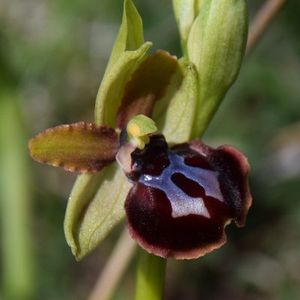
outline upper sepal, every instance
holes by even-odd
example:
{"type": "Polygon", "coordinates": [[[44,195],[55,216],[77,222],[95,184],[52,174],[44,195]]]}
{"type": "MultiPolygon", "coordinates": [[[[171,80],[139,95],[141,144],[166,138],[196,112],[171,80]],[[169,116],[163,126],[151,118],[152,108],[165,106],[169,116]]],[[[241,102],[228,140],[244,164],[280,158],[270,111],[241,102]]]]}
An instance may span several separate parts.
{"type": "Polygon", "coordinates": [[[118,136],[114,129],[104,126],[98,126],[92,123],[80,122],[66,125],[62,125],[45,130],[33,138],[29,142],[29,147],[30,153],[33,159],[39,162],[48,164],[57,167],[63,167],[65,170],[73,172],[95,172],[99,171],[114,160],[118,149],[118,136]]]}
{"type": "Polygon", "coordinates": [[[109,73],[109,69],[113,66],[118,59],[119,59],[120,55],[126,51],[136,50],[144,43],[143,24],[141,17],[138,12],[132,0],[125,0],[123,6],[123,11],[122,22],[120,26],[118,34],[113,46],[109,60],[106,70],[106,73],[109,73]]]}
{"type": "Polygon", "coordinates": [[[114,44],[107,68],[98,91],[95,107],[95,120],[96,124],[107,125],[116,128],[116,115],[121,104],[122,98],[125,92],[125,87],[133,74],[138,68],[147,55],[147,51],[151,47],[152,43],[148,42],[144,42],[142,20],[132,0],[125,0],[124,5],[122,23],[120,27],[118,35],[114,44]]]}

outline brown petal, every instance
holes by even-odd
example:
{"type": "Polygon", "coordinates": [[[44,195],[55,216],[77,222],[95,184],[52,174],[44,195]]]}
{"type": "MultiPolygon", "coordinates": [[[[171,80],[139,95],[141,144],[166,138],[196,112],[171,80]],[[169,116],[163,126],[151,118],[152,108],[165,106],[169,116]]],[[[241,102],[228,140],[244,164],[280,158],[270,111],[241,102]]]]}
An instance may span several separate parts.
{"type": "Polygon", "coordinates": [[[48,164],[57,167],[63,167],[65,170],[73,172],[95,172],[100,170],[105,166],[114,160],[118,147],[118,140],[116,131],[108,127],[98,126],[92,123],[79,122],[74,124],[62,125],[45,130],[30,140],[29,145],[30,153],[33,159],[39,162],[48,164]]]}
{"type": "Polygon", "coordinates": [[[132,78],[128,83],[126,87],[125,94],[122,100],[122,103],[118,111],[117,118],[117,126],[120,128],[124,128],[129,120],[135,115],[142,114],[150,116],[155,102],[163,97],[166,89],[169,84],[172,77],[178,67],[177,59],[164,51],[160,50],[146,59],[134,74],[132,78]]]}

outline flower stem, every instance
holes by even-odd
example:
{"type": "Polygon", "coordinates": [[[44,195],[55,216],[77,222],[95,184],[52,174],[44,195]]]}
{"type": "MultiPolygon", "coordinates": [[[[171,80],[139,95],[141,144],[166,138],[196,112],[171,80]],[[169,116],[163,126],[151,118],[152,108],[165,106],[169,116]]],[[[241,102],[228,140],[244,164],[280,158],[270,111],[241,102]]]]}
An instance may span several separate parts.
{"type": "Polygon", "coordinates": [[[1,113],[0,126],[0,163],[1,167],[0,182],[0,218],[2,257],[1,267],[3,268],[2,279],[4,299],[25,300],[34,298],[35,286],[36,281],[34,277],[34,255],[32,251],[31,223],[31,204],[32,196],[30,188],[30,171],[27,163],[26,142],[24,130],[24,126],[18,103],[18,97],[14,91],[8,91],[0,94],[0,109],[1,113]]]}
{"type": "Polygon", "coordinates": [[[101,275],[98,280],[88,299],[89,300],[98,300],[101,296],[101,300],[106,300],[111,299],[111,297],[117,284],[118,284],[129,263],[135,252],[136,247],[136,243],[132,240],[128,233],[126,228],[122,233],[114,249],[102,271],[101,275]]]}
{"type": "Polygon", "coordinates": [[[138,261],[137,272],[136,289],[135,300],[161,300],[163,296],[164,288],[165,276],[165,272],[167,260],[160,257],[155,256],[148,253],[143,250],[140,250],[138,261]]]}
{"type": "Polygon", "coordinates": [[[250,27],[250,33],[249,31],[247,46],[246,51],[247,55],[254,47],[257,43],[258,41],[266,30],[268,26],[286,2],[286,0],[269,0],[264,3],[264,4],[255,17],[250,27]]]}

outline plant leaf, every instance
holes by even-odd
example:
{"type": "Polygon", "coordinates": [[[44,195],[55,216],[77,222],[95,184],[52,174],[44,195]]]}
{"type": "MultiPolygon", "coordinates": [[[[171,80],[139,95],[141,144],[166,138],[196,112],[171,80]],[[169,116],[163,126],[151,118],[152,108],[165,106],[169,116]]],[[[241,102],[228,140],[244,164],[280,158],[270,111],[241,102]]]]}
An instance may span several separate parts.
{"type": "Polygon", "coordinates": [[[122,99],[122,103],[118,111],[117,118],[117,126],[120,128],[124,128],[129,120],[137,114],[143,114],[149,116],[151,116],[153,105],[154,107],[155,102],[163,97],[167,87],[169,84],[173,75],[178,67],[177,59],[169,54],[168,52],[160,50],[155,53],[144,60],[139,67],[134,73],[125,88],[125,93],[122,99]]]}
{"type": "MultiPolygon", "coordinates": [[[[183,75],[183,79],[175,94],[172,98],[165,113],[161,114],[161,117],[157,117],[157,125],[165,136],[168,143],[182,143],[192,139],[192,132],[193,124],[195,121],[198,96],[198,81],[197,72],[194,65],[183,60],[178,61],[183,75]]],[[[155,117],[155,111],[154,113],[154,119],[155,117]]]]}
{"type": "MultiPolygon", "coordinates": [[[[37,262],[34,247],[34,241],[32,229],[30,225],[32,221],[33,211],[33,201],[34,197],[32,187],[31,169],[28,163],[28,156],[26,146],[26,125],[23,119],[21,102],[19,98],[19,91],[15,88],[3,83],[1,77],[0,106],[1,115],[0,124],[0,162],[1,166],[0,181],[0,208],[1,230],[1,278],[2,284],[1,295],[1,299],[34,299],[36,295],[36,283],[38,278],[36,277],[35,266],[37,262]]],[[[0,77],[5,74],[7,73],[1,73],[0,77]]]]}
{"type": "Polygon", "coordinates": [[[204,131],[213,115],[226,93],[237,77],[241,64],[244,53],[247,37],[247,6],[245,0],[201,0],[201,7],[200,12],[193,24],[188,39],[188,54],[190,61],[194,63],[197,69],[199,77],[200,95],[196,122],[194,126],[196,136],[200,136],[204,131]]]}
{"type": "Polygon", "coordinates": [[[63,167],[66,171],[93,172],[98,171],[114,160],[118,147],[118,138],[116,132],[110,128],[102,126],[97,126],[91,123],[81,122],[67,125],[62,125],[48,129],[39,134],[30,140],[29,147],[32,158],[39,162],[46,163],[50,165],[63,167]]]}
{"type": "Polygon", "coordinates": [[[148,50],[152,44],[149,42],[145,42],[140,48],[135,51],[127,51],[121,54],[119,58],[111,68],[109,73],[104,77],[99,90],[96,101],[95,110],[95,119],[97,124],[101,124],[106,125],[112,127],[116,127],[116,115],[119,108],[121,104],[121,101],[125,91],[125,87],[127,83],[130,79],[132,75],[136,70],[144,59],[148,50]]]}
{"type": "Polygon", "coordinates": [[[130,188],[130,184],[124,175],[121,169],[114,163],[107,167],[97,174],[85,174],[78,176],[70,196],[67,207],[65,218],[64,227],[66,239],[71,248],[72,252],[78,261],[95,249],[99,244],[122,219],[125,215],[124,206],[124,202],[130,188]]]}

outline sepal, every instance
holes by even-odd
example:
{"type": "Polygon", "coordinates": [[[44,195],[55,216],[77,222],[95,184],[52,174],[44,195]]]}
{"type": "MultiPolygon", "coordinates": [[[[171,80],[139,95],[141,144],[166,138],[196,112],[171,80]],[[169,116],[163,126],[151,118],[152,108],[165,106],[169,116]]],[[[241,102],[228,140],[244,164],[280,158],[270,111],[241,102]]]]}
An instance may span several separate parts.
{"type": "Polygon", "coordinates": [[[94,174],[86,174],[78,176],[69,198],[65,216],[64,229],[67,242],[71,248],[72,252],[77,260],[81,260],[99,245],[116,225],[123,219],[125,214],[124,209],[124,202],[131,186],[121,170],[120,170],[115,163],[103,169],[100,173],[94,174]]]}

